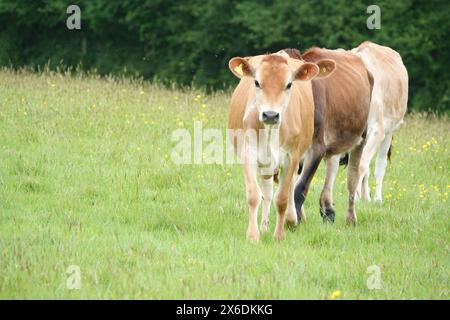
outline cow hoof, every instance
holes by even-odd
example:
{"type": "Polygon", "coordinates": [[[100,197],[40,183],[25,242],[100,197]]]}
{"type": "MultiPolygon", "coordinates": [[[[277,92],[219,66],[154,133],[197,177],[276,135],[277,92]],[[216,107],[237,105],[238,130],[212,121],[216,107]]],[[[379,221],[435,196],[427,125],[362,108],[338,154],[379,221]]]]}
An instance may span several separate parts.
{"type": "Polygon", "coordinates": [[[247,232],[247,238],[249,242],[254,243],[258,243],[259,241],[260,236],[259,232],[247,232]]]}
{"type": "Polygon", "coordinates": [[[352,227],[356,226],[356,218],[349,216],[347,216],[346,220],[346,224],[349,226],[354,226],[352,227]]]}
{"type": "Polygon", "coordinates": [[[277,241],[282,241],[284,238],[284,234],[278,233],[276,232],[273,237],[274,237],[274,240],[277,241]]]}
{"type": "Polygon", "coordinates": [[[259,236],[248,236],[247,239],[250,243],[257,244],[259,241],[259,236]]]}
{"type": "Polygon", "coordinates": [[[261,233],[267,233],[269,230],[269,221],[263,221],[260,226],[260,229],[261,233]]]}
{"type": "Polygon", "coordinates": [[[320,208],[320,213],[323,219],[323,223],[329,223],[333,224],[335,220],[335,213],[334,209],[330,208],[320,208]]]}
{"type": "Polygon", "coordinates": [[[296,218],[295,220],[290,220],[286,219],[286,227],[289,231],[293,232],[297,229],[298,225],[296,218]]]}
{"type": "Polygon", "coordinates": [[[298,223],[298,219],[295,211],[296,210],[287,212],[286,217],[286,218],[285,222],[287,226],[291,226],[295,227],[298,223]]]}
{"type": "Polygon", "coordinates": [[[323,223],[329,223],[333,224],[335,219],[335,217],[334,213],[323,217],[323,223]]]}
{"type": "Polygon", "coordinates": [[[297,220],[286,219],[286,225],[289,226],[290,226],[294,227],[298,225],[297,220]]]}

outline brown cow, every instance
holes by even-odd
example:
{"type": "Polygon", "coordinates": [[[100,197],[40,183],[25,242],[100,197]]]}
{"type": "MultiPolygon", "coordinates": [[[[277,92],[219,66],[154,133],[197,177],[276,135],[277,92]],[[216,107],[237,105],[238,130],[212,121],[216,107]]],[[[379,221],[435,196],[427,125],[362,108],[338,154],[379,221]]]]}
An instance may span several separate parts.
{"type": "Polygon", "coordinates": [[[307,63],[278,54],[269,54],[245,58],[237,57],[230,60],[229,67],[233,74],[241,79],[232,96],[229,110],[228,129],[236,151],[243,163],[247,200],[249,211],[249,220],[247,236],[250,241],[258,241],[260,236],[257,217],[261,196],[263,200],[263,217],[261,225],[261,232],[268,231],[268,218],[273,190],[273,177],[281,166],[279,176],[279,185],[276,196],[277,222],[274,234],[274,239],[281,240],[284,235],[284,226],[286,219],[294,223],[297,219],[294,200],[294,176],[299,162],[311,144],[313,133],[313,120],[314,106],[312,89],[310,80],[319,74],[319,68],[328,70],[322,76],[326,75],[334,69],[334,62],[330,60],[313,63],[307,63]],[[241,145],[236,135],[238,130],[245,134],[241,145]],[[261,188],[258,184],[258,176],[260,180],[261,188]],[[256,138],[252,140],[252,132],[256,138]]]}
{"type": "Polygon", "coordinates": [[[356,190],[359,178],[359,167],[361,155],[365,141],[365,135],[370,105],[373,77],[357,54],[340,49],[336,50],[331,50],[316,48],[312,48],[302,55],[296,49],[285,49],[284,51],[293,58],[301,59],[306,62],[315,62],[325,59],[333,59],[336,63],[336,69],[331,76],[324,78],[318,78],[312,81],[315,108],[314,121],[315,130],[312,145],[305,158],[299,180],[295,188],[295,203],[299,221],[301,217],[302,207],[312,178],[323,157],[327,167],[327,173],[320,199],[320,210],[324,221],[334,222],[335,213],[333,207],[332,188],[339,164],[339,155],[344,152],[350,151],[347,184],[349,195],[349,202],[347,218],[347,223],[355,225],[357,218],[354,205],[356,190]]]}

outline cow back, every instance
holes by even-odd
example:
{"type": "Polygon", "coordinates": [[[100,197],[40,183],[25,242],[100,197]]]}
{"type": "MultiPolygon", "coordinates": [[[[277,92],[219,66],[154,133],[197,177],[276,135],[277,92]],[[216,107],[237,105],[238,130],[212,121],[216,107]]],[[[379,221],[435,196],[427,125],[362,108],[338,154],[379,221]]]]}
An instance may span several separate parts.
{"type": "Polygon", "coordinates": [[[359,55],[364,62],[367,68],[372,74],[374,78],[374,92],[372,97],[376,102],[385,121],[393,122],[394,126],[403,119],[407,109],[408,89],[408,74],[401,57],[397,52],[390,48],[367,41],[352,50],[359,55]]]}

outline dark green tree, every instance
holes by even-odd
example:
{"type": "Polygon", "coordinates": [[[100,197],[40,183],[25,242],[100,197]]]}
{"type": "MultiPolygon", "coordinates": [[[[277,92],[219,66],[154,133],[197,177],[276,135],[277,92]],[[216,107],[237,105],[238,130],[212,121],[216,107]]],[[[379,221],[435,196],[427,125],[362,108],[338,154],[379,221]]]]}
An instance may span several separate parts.
{"type": "Polygon", "coordinates": [[[81,9],[82,30],[70,30],[66,29],[66,8],[70,3],[60,0],[40,0],[30,1],[0,0],[0,65],[37,67],[47,65],[53,68],[59,65],[80,65],[86,69],[95,69],[101,74],[114,73],[138,74],[151,79],[158,79],[164,82],[205,87],[209,90],[229,87],[237,81],[227,70],[227,62],[231,57],[239,55],[243,56],[275,51],[287,47],[295,47],[303,51],[312,46],[350,49],[367,39],[393,48],[401,54],[410,76],[410,109],[431,110],[442,112],[450,112],[450,79],[447,70],[450,64],[449,32],[450,28],[450,3],[444,0],[380,0],[376,3],[381,9],[381,30],[369,30],[366,26],[368,3],[362,0],[269,1],[231,0],[195,0],[177,1],[173,0],[77,1],[81,9]]]}

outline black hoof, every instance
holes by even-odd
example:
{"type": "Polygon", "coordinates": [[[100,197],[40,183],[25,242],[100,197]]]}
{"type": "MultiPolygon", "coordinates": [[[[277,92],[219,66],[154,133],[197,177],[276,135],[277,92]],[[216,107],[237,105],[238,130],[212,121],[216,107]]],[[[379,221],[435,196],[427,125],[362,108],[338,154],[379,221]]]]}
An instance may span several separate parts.
{"type": "Polygon", "coordinates": [[[296,224],[291,223],[287,223],[286,226],[287,230],[289,230],[291,232],[295,232],[299,225],[298,223],[296,224]]]}
{"type": "Polygon", "coordinates": [[[323,223],[328,223],[326,222],[333,223],[334,223],[335,217],[335,211],[331,208],[320,208],[320,213],[323,219],[323,223]]]}

